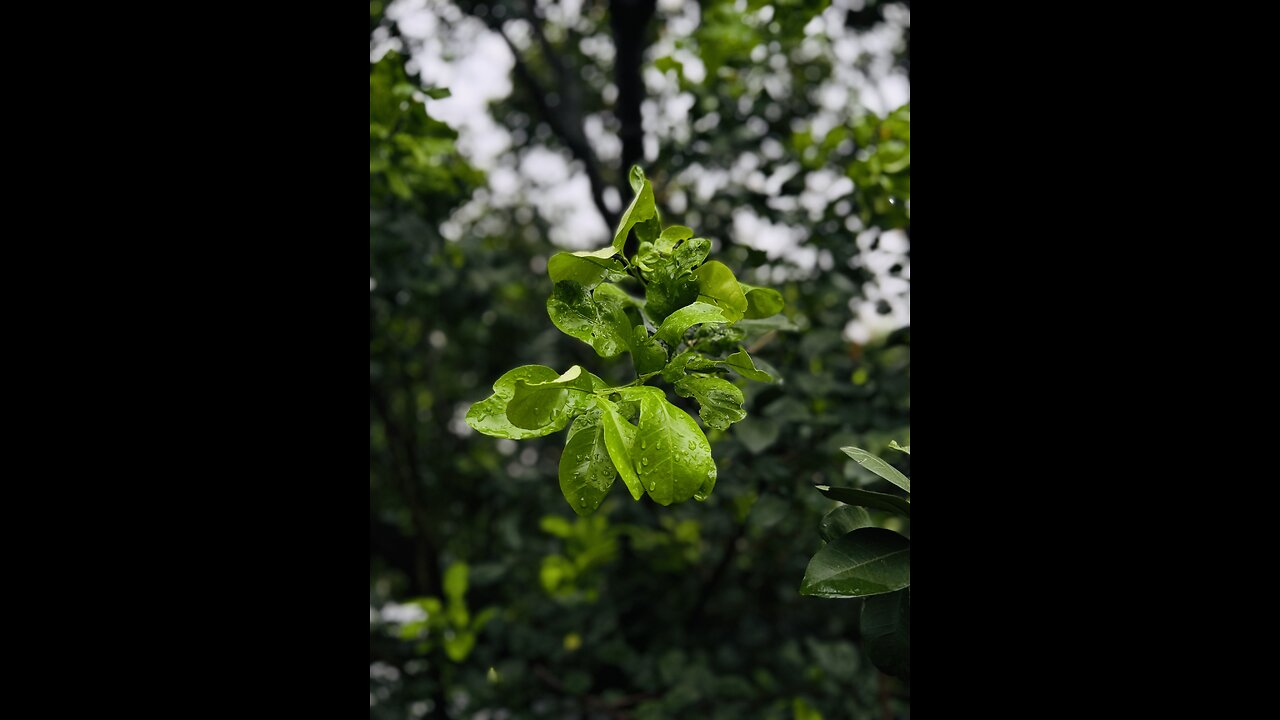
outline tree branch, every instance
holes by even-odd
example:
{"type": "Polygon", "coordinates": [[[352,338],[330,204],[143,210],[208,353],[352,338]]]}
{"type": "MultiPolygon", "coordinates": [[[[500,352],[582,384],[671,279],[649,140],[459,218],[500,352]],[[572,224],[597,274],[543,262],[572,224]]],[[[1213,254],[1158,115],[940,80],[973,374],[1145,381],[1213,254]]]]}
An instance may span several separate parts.
{"type": "MultiPolygon", "coordinates": [[[[523,59],[518,49],[499,23],[492,23],[489,27],[502,37],[511,51],[515,62],[514,73],[529,89],[539,113],[557,136],[577,159],[582,162],[591,186],[593,201],[609,229],[616,227],[619,218],[605,205],[603,193],[606,186],[600,171],[600,163],[586,138],[581,116],[572,97],[572,83],[557,61],[551,60],[552,66],[560,68],[561,87],[565,90],[565,113],[558,112],[547,103],[547,95],[541,84],[523,59]]],[[[529,23],[537,28],[538,18],[531,18],[529,23]]],[[[540,28],[535,33],[545,41],[540,28]]],[[[549,52],[549,42],[543,52],[549,52]]]]}

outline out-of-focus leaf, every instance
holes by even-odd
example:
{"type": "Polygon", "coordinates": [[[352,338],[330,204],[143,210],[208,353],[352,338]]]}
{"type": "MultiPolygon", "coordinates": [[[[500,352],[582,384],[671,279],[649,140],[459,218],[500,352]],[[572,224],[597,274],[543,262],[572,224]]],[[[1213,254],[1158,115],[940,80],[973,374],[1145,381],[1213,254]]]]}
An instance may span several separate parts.
{"type": "Polygon", "coordinates": [[[869,515],[864,508],[848,505],[842,505],[828,512],[821,522],[820,531],[824,540],[829,542],[860,527],[871,527],[872,523],[869,515]]]}
{"type": "Polygon", "coordinates": [[[854,447],[844,447],[840,449],[864,467],[910,493],[910,480],[900,472],[880,458],[864,450],[854,447]]]}
{"type": "Polygon", "coordinates": [[[867,652],[872,662],[885,673],[908,679],[910,675],[910,587],[897,592],[869,597],[864,601],[861,617],[861,632],[867,652]]]}
{"type": "Polygon", "coordinates": [[[858,488],[836,487],[817,485],[817,489],[829,498],[849,504],[883,510],[910,517],[910,503],[908,499],[893,495],[863,490],[858,488]]]}
{"type": "Polygon", "coordinates": [[[895,532],[881,528],[863,527],[852,531],[827,544],[811,559],[802,582],[800,592],[805,595],[834,598],[862,597],[895,591],[910,586],[910,540],[895,532]]]}

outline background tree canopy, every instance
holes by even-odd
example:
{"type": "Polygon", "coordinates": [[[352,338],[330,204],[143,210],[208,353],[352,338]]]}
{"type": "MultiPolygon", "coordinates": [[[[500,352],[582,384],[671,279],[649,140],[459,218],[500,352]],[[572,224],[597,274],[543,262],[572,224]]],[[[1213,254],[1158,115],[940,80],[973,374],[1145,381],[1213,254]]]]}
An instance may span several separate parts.
{"type": "MultiPolygon", "coordinates": [[[[880,674],[865,655],[858,620],[862,601],[803,597],[798,591],[808,561],[824,544],[818,525],[836,503],[812,489],[818,483],[890,492],[894,487],[839,450],[852,445],[882,457],[910,476],[910,455],[887,450],[891,441],[910,445],[909,243],[910,215],[909,2],[799,0],[416,2],[370,4],[370,717],[835,718],[909,716],[909,682],[880,674]],[[751,353],[777,370],[777,384],[741,383],[748,417],[723,431],[705,427],[720,477],[708,501],[662,507],[615,488],[592,517],[578,517],[566,504],[556,479],[564,434],[515,442],[479,435],[463,420],[468,406],[492,393],[491,381],[517,365],[587,366],[610,383],[629,377],[630,359],[604,360],[547,321],[547,259],[558,250],[606,246],[630,194],[626,171],[633,163],[645,167],[665,221],[694,227],[742,281],[778,287],[787,302],[781,321],[752,341],[751,353]]],[[[910,535],[909,519],[871,510],[872,523],[910,535]]]]}

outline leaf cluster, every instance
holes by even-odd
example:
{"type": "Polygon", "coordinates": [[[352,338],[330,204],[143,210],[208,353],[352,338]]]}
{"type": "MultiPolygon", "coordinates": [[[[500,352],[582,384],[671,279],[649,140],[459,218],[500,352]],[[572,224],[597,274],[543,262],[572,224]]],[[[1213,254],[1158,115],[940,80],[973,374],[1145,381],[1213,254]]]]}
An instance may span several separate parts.
{"type": "Polygon", "coordinates": [[[703,424],[722,431],[745,417],[743,392],[730,375],[765,383],[773,380],[736,341],[744,336],[733,329],[735,322],[773,317],[783,309],[784,300],[778,291],[740,282],[728,266],[708,258],[712,242],[681,225],[662,227],[649,180],[637,165],[629,177],[635,197],[622,216],[610,246],[595,251],[559,252],[548,260],[547,269],[554,286],[545,306],[552,323],[561,331],[590,345],[602,359],[630,353],[637,378],[621,386],[612,386],[577,364],[562,373],[542,365],[525,365],[506,372],[494,383],[492,395],[470,407],[465,422],[480,433],[517,440],[540,437],[570,427],[559,467],[560,490],[576,513],[587,516],[598,508],[619,475],[635,501],[646,495],[663,506],[692,499],[705,500],[716,484],[717,470],[706,435],[690,415],[672,403],[662,389],[645,384],[657,378],[671,384],[678,395],[696,400],[703,424]],[[629,258],[624,251],[632,232],[638,242],[629,258]],[[629,293],[623,284],[642,290],[642,298],[629,293]]]}

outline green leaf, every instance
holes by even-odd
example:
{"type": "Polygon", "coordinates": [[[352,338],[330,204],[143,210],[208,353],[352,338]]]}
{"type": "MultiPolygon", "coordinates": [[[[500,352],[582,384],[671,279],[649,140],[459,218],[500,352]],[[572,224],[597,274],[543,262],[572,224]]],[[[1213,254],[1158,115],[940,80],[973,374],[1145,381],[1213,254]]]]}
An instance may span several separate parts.
{"type": "Polygon", "coordinates": [[[742,319],[747,308],[747,301],[742,288],[729,268],[719,261],[711,261],[702,265],[694,273],[698,286],[698,300],[721,307],[731,323],[742,319]]]}
{"type": "Polygon", "coordinates": [[[864,450],[854,447],[844,447],[840,449],[864,467],[910,493],[910,480],[899,471],[880,458],[864,450]]]}
{"type": "MultiPolygon", "coordinates": [[[[662,323],[669,314],[698,300],[698,283],[690,271],[705,258],[710,248],[710,241],[704,238],[685,239],[668,257],[643,244],[637,256],[646,284],[646,311],[655,323],[662,323]]],[[[684,234],[678,231],[673,236],[684,234]]]]}
{"type": "Polygon", "coordinates": [[[472,621],[470,628],[473,633],[477,633],[498,615],[498,609],[494,607],[487,607],[476,615],[472,621]]]}
{"type": "Polygon", "coordinates": [[[749,319],[757,319],[769,317],[777,314],[784,308],[785,302],[781,293],[774,289],[749,285],[745,283],[739,283],[747,301],[745,317],[749,319]]]}
{"type": "Polygon", "coordinates": [[[625,419],[614,404],[602,398],[596,398],[596,402],[602,412],[601,421],[604,431],[605,445],[614,467],[622,478],[628,490],[635,500],[639,500],[644,492],[632,458],[632,450],[637,432],[637,428],[625,419]]]}
{"type": "Polygon", "coordinates": [[[693,496],[696,501],[703,502],[710,496],[716,484],[717,480],[718,469],[713,464],[711,474],[707,476],[702,485],[695,491],[693,496]]]}
{"type": "Polygon", "coordinates": [[[661,229],[659,221],[656,215],[652,218],[636,223],[635,228],[635,232],[636,236],[640,242],[652,245],[659,237],[661,229]]]}
{"type": "Polygon", "coordinates": [[[425,88],[421,91],[428,97],[434,99],[442,99],[451,97],[451,91],[446,88],[425,88]]]}
{"type": "Polygon", "coordinates": [[[577,515],[586,516],[595,512],[611,487],[617,474],[606,445],[604,426],[600,410],[594,409],[575,419],[570,428],[566,444],[559,463],[559,481],[561,490],[577,515]]]}
{"type": "Polygon", "coordinates": [[[665,228],[655,242],[655,250],[660,253],[665,254],[670,254],[675,246],[677,242],[693,237],[693,230],[684,226],[674,225],[665,228]]]}
{"type": "Polygon", "coordinates": [[[728,367],[747,379],[763,382],[773,382],[773,377],[769,374],[758,369],[750,356],[745,349],[739,348],[739,350],[723,360],[716,362],[728,367]]]}
{"type": "Polygon", "coordinates": [[[667,363],[668,356],[667,352],[645,329],[643,325],[636,325],[633,329],[632,353],[638,377],[660,371],[667,363]]]}
{"type": "Polygon", "coordinates": [[[889,446],[890,448],[898,450],[905,453],[910,454],[910,445],[904,446],[899,445],[895,440],[891,440],[889,446]]]}
{"type": "Polygon", "coordinates": [[[581,283],[571,280],[565,280],[555,284],[552,295],[547,299],[547,312],[554,325],[564,333],[590,344],[600,357],[611,358],[629,350],[632,326],[625,314],[626,294],[611,284],[598,285],[592,295],[581,283]]]}
{"type": "Polygon", "coordinates": [[[607,277],[617,279],[625,275],[624,267],[620,261],[613,257],[614,252],[612,246],[596,251],[560,252],[555,254],[548,260],[547,269],[553,283],[571,279],[585,287],[593,287],[607,277]]]}
{"type": "Polygon", "coordinates": [[[741,389],[724,379],[712,377],[687,376],[675,384],[676,393],[684,397],[694,397],[700,404],[700,416],[709,427],[725,431],[732,423],[742,420],[747,415],[742,406],[744,399],[741,389]]]}
{"type": "Polygon", "coordinates": [[[543,531],[555,536],[563,539],[571,536],[573,532],[572,525],[565,518],[558,516],[544,516],[540,521],[540,527],[543,531]]]}
{"type": "Polygon", "coordinates": [[[490,436],[517,440],[541,437],[560,430],[564,427],[564,423],[557,425],[550,423],[538,428],[528,429],[513,425],[506,415],[506,408],[514,393],[516,382],[522,380],[531,383],[551,381],[558,377],[559,373],[548,367],[537,365],[527,365],[510,370],[499,378],[493,385],[494,394],[483,401],[473,404],[466,414],[466,423],[477,431],[490,436]]]}
{"type": "Polygon", "coordinates": [[[667,316],[655,334],[658,339],[662,340],[672,347],[679,345],[683,338],[685,332],[694,325],[711,322],[729,322],[723,311],[717,306],[701,302],[696,302],[679,309],[667,316]]]}
{"type": "Polygon", "coordinates": [[[823,717],[819,711],[811,705],[803,697],[797,697],[793,699],[792,708],[793,720],[823,720],[823,717]]]}
{"type": "Polygon", "coordinates": [[[686,240],[673,251],[672,256],[674,263],[672,267],[672,277],[678,276],[691,271],[706,259],[711,249],[711,240],[699,237],[686,240]]]}
{"type": "Polygon", "coordinates": [[[872,662],[885,673],[908,679],[910,675],[909,639],[910,587],[897,592],[869,597],[864,601],[861,616],[861,633],[867,653],[872,662]]]}
{"type": "Polygon", "coordinates": [[[629,181],[635,195],[631,203],[622,216],[611,246],[617,254],[622,252],[628,235],[632,227],[639,222],[654,218],[657,214],[652,187],[639,166],[633,166],[630,171],[629,181]]]}
{"type": "Polygon", "coordinates": [[[849,505],[842,505],[828,512],[820,524],[820,531],[824,540],[829,542],[860,527],[871,527],[872,523],[869,515],[865,509],[849,505]]]}
{"type": "Polygon", "coordinates": [[[716,363],[708,359],[700,353],[691,349],[687,349],[674,356],[662,371],[663,378],[668,382],[674,384],[684,377],[686,370],[705,370],[713,368],[716,363]]]}
{"type": "Polygon", "coordinates": [[[817,489],[829,498],[849,504],[882,510],[910,517],[910,503],[908,499],[893,495],[863,490],[858,488],[834,487],[818,484],[817,489]]]}
{"type": "Polygon", "coordinates": [[[646,293],[645,311],[655,323],[662,323],[673,312],[698,300],[698,289],[696,281],[690,274],[671,279],[662,279],[656,276],[649,279],[645,289],[646,293]]]}
{"type": "Polygon", "coordinates": [[[564,427],[570,417],[583,411],[588,406],[590,395],[594,389],[590,374],[584,373],[581,366],[575,365],[563,374],[552,380],[532,383],[522,379],[516,381],[514,393],[506,408],[507,418],[517,427],[535,429],[554,424],[564,427]]]}
{"type": "Polygon", "coordinates": [[[662,390],[650,387],[631,387],[619,391],[624,398],[639,398],[641,405],[639,426],[632,454],[637,475],[653,500],[663,506],[689,499],[717,474],[709,443],[694,419],[668,401],[662,390]]]}
{"type": "Polygon", "coordinates": [[[446,633],[445,638],[444,645],[446,653],[452,662],[462,662],[470,653],[474,646],[476,638],[472,632],[463,630],[465,631],[456,631],[452,634],[446,633]]]}
{"type": "Polygon", "coordinates": [[[462,562],[455,562],[449,566],[445,572],[443,582],[446,597],[456,600],[461,600],[467,591],[469,568],[467,564],[462,562]]]}
{"type": "Polygon", "coordinates": [[[852,531],[827,544],[810,560],[800,590],[803,595],[833,598],[861,597],[897,591],[910,585],[910,540],[895,532],[883,528],[863,527],[852,531]]]}

